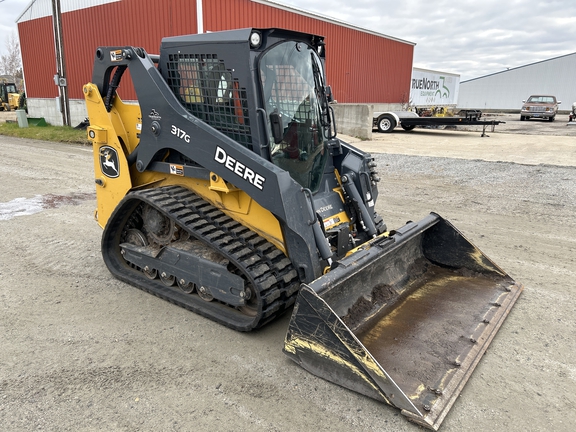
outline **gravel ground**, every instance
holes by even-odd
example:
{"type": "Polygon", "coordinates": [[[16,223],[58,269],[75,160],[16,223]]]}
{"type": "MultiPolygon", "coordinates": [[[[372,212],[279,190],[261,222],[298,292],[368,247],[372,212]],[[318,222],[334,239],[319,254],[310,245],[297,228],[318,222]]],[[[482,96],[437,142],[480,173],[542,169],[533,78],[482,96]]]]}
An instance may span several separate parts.
{"type": "MultiPolygon", "coordinates": [[[[497,133],[529,135],[564,136],[576,136],[576,122],[568,124],[568,114],[558,114],[554,122],[549,122],[548,120],[532,119],[525,121],[520,121],[520,117],[519,113],[486,112],[482,116],[480,120],[485,121],[496,121],[501,122],[494,128],[497,133]]],[[[482,126],[440,126],[439,129],[467,131],[482,131],[482,126]]],[[[485,131],[491,131],[490,125],[485,131]]]]}
{"type": "Polygon", "coordinates": [[[504,122],[496,126],[496,130],[500,133],[531,135],[564,136],[576,136],[576,122],[569,123],[568,114],[558,114],[554,122],[549,122],[548,120],[532,119],[525,121],[520,121],[520,117],[519,113],[494,113],[484,113],[481,120],[491,121],[492,120],[504,122]]]}
{"type": "MultiPolygon", "coordinates": [[[[423,430],[405,420],[398,411],[310,375],[284,356],[281,351],[289,314],[258,332],[239,334],[113,279],[102,262],[99,250],[101,230],[91,218],[95,206],[91,148],[0,137],[0,235],[3,252],[0,256],[0,329],[3,338],[0,357],[0,429],[11,431],[139,431],[165,430],[266,431],[412,431],[423,430]]],[[[382,179],[377,209],[391,229],[435,211],[445,217],[526,288],[443,424],[440,431],[572,431],[576,418],[576,362],[574,358],[576,315],[574,288],[576,261],[576,167],[553,164],[521,164],[510,161],[483,161],[482,146],[474,146],[469,158],[410,154],[374,152],[382,179]]],[[[505,147],[510,160],[522,156],[522,145],[505,147]]],[[[541,136],[553,150],[554,135],[541,136]]],[[[395,137],[411,145],[410,133],[395,137]]],[[[509,142],[522,142],[522,136],[510,136],[509,142]]],[[[438,138],[431,133],[423,137],[431,142],[438,138]]],[[[463,137],[455,133],[453,140],[460,143],[463,137]]]]}
{"type": "Polygon", "coordinates": [[[563,167],[547,165],[525,165],[507,162],[489,162],[478,160],[455,160],[451,158],[437,157],[412,156],[393,154],[374,154],[375,160],[381,168],[384,189],[382,193],[388,196],[396,197],[402,193],[402,187],[391,187],[386,184],[394,180],[394,185],[410,182],[418,185],[416,189],[422,191],[423,198],[412,197],[416,200],[431,201],[438,205],[445,203],[464,205],[477,212],[510,216],[526,214],[528,205],[537,204],[544,209],[532,216],[546,224],[553,213],[555,224],[573,223],[575,219],[576,192],[575,167],[563,167]],[[446,187],[461,187],[472,192],[473,198],[468,193],[457,198],[440,193],[427,185],[438,183],[446,187]]]}

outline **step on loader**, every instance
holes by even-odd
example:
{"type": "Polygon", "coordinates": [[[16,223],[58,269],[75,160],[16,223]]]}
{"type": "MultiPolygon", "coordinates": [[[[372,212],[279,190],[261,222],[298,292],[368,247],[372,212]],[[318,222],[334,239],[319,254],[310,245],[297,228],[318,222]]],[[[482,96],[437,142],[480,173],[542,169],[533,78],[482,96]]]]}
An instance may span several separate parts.
{"type": "Polygon", "coordinates": [[[127,46],[99,47],[96,51],[92,81],[83,87],[90,124],[86,132],[93,144],[97,208],[94,216],[103,230],[101,247],[104,261],[114,277],[238,331],[258,329],[293,307],[283,351],[293,360],[316,375],[399,408],[410,420],[437,430],[523,288],[491,261],[446,220],[433,212],[422,220],[390,231],[376,210],[378,173],[373,157],[338,138],[324,71],[325,45],[323,37],[284,29],[247,29],[163,38],[159,55],[150,55],[142,48],[127,46]],[[121,78],[128,70],[131,80],[121,78]]]}

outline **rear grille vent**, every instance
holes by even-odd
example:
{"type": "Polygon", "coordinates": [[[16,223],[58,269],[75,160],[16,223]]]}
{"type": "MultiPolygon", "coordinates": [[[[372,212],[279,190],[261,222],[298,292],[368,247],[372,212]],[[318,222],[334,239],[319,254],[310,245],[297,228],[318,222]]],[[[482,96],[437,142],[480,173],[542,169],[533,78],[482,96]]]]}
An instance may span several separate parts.
{"type": "Polygon", "coordinates": [[[172,54],[168,56],[167,68],[168,84],[174,93],[189,112],[206,123],[243,145],[251,147],[252,140],[251,136],[246,88],[240,87],[238,79],[233,78],[231,71],[226,69],[223,61],[218,59],[216,55],[182,54],[172,54]]]}

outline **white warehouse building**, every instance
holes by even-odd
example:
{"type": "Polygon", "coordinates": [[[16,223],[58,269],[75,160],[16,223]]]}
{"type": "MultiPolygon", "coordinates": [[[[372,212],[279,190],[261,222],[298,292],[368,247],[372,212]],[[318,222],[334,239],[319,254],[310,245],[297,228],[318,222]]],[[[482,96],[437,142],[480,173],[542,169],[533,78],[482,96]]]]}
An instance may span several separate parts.
{"type": "Polygon", "coordinates": [[[519,111],[522,105],[522,101],[534,94],[554,95],[561,103],[559,111],[569,111],[576,100],[576,53],[573,53],[522,66],[485,76],[461,82],[458,103],[458,108],[467,109],[519,111]]]}

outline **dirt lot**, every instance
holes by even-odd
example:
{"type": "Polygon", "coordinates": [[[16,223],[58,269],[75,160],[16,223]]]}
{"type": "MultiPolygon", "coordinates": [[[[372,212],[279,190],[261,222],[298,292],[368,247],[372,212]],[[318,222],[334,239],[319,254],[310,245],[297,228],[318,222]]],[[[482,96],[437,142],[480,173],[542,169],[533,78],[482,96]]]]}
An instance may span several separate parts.
{"type": "Polygon", "coordinates": [[[568,120],[568,113],[558,114],[554,122],[550,122],[546,120],[535,119],[531,119],[527,121],[520,121],[520,117],[519,113],[484,113],[481,120],[490,121],[496,121],[505,122],[496,126],[495,130],[499,133],[530,135],[538,135],[569,136],[576,136],[576,124],[567,126],[568,120]]]}
{"type": "MultiPolygon", "coordinates": [[[[414,431],[422,429],[406,421],[398,411],[324,381],[299,368],[281,352],[289,315],[252,334],[239,334],[111,278],[100,257],[99,246],[101,231],[91,216],[95,205],[91,148],[0,137],[0,234],[2,250],[0,257],[0,331],[3,339],[0,354],[0,422],[2,430],[106,431],[199,430],[234,431],[414,431]]],[[[503,269],[526,286],[524,292],[441,427],[441,431],[573,431],[576,420],[576,298],[574,284],[576,269],[576,131],[558,119],[555,123],[522,122],[522,136],[500,126],[486,138],[475,132],[418,130],[375,135],[375,140],[357,144],[375,154],[382,179],[378,207],[391,229],[435,211],[450,220],[503,269]],[[540,127],[555,127],[554,132],[538,132],[533,141],[526,133],[540,127]]]]}

